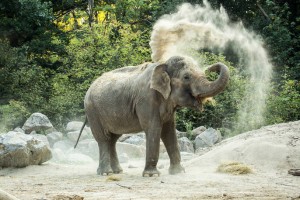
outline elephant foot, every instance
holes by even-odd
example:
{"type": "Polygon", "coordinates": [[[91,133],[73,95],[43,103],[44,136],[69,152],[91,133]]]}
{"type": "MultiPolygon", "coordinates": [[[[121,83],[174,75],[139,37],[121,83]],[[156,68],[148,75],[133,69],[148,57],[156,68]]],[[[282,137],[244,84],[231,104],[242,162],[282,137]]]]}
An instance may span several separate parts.
{"type": "Polygon", "coordinates": [[[160,172],[158,171],[156,167],[155,168],[149,169],[145,169],[143,172],[143,177],[152,177],[154,175],[160,176],[160,172]]]}
{"type": "Polygon", "coordinates": [[[111,168],[110,167],[104,168],[102,168],[98,167],[97,172],[98,175],[102,175],[103,176],[107,175],[107,176],[111,174],[113,174],[113,172],[111,168]]]}
{"type": "Polygon", "coordinates": [[[123,172],[123,169],[119,166],[115,167],[112,167],[113,173],[115,174],[119,174],[123,172]]]}
{"type": "Polygon", "coordinates": [[[181,164],[176,164],[178,165],[170,165],[169,170],[169,174],[173,175],[176,174],[183,172],[185,173],[185,171],[184,166],[183,168],[181,164]]]}

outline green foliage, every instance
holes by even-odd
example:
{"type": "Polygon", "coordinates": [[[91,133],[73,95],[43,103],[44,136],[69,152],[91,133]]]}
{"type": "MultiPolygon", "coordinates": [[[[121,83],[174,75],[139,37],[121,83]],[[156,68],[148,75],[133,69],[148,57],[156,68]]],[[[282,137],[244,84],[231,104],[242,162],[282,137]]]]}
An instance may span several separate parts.
{"type": "Polygon", "coordinates": [[[29,117],[30,113],[22,102],[12,100],[8,103],[10,104],[2,105],[0,105],[0,120],[1,118],[0,125],[0,133],[8,131],[25,122],[26,117],[29,117]]]}
{"type": "Polygon", "coordinates": [[[300,84],[298,81],[292,80],[285,80],[280,84],[274,85],[270,93],[268,101],[268,111],[266,114],[266,119],[268,124],[280,123],[289,121],[300,120],[300,84]]]}
{"type": "Polygon", "coordinates": [[[5,0],[0,2],[0,18],[1,16],[0,25],[0,38],[6,37],[10,42],[11,46],[19,46],[30,40],[36,36],[40,34],[43,29],[46,29],[50,23],[52,19],[52,15],[51,4],[47,2],[43,2],[39,0],[13,0],[9,1],[5,0]]]}

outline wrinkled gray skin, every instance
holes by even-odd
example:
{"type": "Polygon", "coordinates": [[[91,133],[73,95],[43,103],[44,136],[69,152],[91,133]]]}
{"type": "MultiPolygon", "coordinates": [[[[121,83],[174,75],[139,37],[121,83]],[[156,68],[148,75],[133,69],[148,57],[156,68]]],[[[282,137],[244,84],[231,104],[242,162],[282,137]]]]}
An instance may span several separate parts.
{"type": "Polygon", "coordinates": [[[169,174],[176,174],[185,170],[180,163],[181,161],[175,129],[175,121],[174,116],[176,108],[181,107],[201,108],[204,99],[216,95],[224,89],[229,79],[229,72],[227,67],[219,62],[208,69],[211,71],[216,71],[220,74],[217,80],[211,82],[207,80],[203,72],[201,72],[194,61],[189,58],[176,56],[171,58],[164,63],[145,63],[141,65],[132,67],[126,67],[114,70],[104,74],[97,79],[90,87],[85,96],[84,104],[87,117],[94,137],[98,143],[100,156],[97,173],[103,175],[113,173],[121,173],[122,169],[119,163],[116,150],[116,143],[118,139],[122,134],[138,132],[143,130],[146,134],[146,162],[143,176],[151,176],[161,174],[156,168],[159,156],[160,139],[162,139],[168,153],[170,160],[169,174]]]}

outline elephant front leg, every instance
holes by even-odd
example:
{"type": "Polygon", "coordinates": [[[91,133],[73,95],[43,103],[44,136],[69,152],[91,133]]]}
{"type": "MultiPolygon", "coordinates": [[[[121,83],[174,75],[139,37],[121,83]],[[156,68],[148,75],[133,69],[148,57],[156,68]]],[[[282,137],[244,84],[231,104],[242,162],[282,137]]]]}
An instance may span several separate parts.
{"type": "Polygon", "coordinates": [[[185,172],[185,170],[183,166],[182,168],[181,162],[181,158],[178,144],[174,120],[171,120],[163,125],[162,133],[161,137],[163,142],[165,146],[170,159],[170,163],[169,174],[176,174],[181,172],[185,172]]]}
{"type": "Polygon", "coordinates": [[[157,170],[157,166],[159,155],[160,138],[161,132],[161,128],[154,128],[146,132],[146,163],[145,168],[143,172],[143,177],[146,176],[153,177],[151,176],[156,175],[160,176],[160,172],[157,170]]]}

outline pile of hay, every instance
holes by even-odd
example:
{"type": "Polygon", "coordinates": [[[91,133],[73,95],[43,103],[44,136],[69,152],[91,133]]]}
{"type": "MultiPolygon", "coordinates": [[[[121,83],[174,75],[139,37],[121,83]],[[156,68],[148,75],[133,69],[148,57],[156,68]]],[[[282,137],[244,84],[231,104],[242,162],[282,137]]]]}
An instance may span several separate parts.
{"type": "Polygon", "coordinates": [[[235,175],[246,174],[252,173],[252,168],[242,163],[241,163],[234,161],[230,161],[232,162],[227,162],[220,164],[218,168],[217,169],[218,172],[227,173],[235,175]]]}

